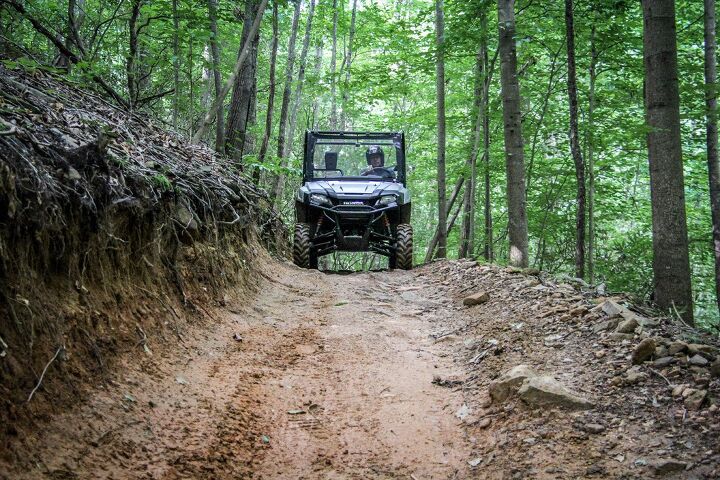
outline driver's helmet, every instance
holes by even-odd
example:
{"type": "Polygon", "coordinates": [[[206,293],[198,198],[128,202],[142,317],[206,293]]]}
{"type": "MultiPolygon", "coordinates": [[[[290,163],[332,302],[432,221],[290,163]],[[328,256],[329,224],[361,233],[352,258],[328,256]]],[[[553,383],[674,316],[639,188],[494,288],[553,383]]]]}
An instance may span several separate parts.
{"type": "Polygon", "coordinates": [[[368,165],[372,165],[371,160],[373,158],[380,157],[380,166],[384,166],[384,153],[381,147],[375,145],[369,147],[366,152],[366,160],[368,165]]]}

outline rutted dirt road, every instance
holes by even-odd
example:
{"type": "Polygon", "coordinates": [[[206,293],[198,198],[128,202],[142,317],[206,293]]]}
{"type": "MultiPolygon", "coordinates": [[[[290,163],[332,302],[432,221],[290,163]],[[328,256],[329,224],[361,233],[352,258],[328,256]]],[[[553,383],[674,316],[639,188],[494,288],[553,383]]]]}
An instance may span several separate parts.
{"type": "Polygon", "coordinates": [[[149,339],[150,354],[137,345],[121,358],[122,368],[108,373],[75,408],[37,421],[36,425],[20,427],[0,454],[0,478],[296,479],[439,479],[714,478],[720,477],[720,378],[717,341],[666,318],[651,320],[620,306],[624,299],[595,298],[593,293],[543,275],[461,261],[440,262],[410,271],[328,274],[261,259],[254,294],[243,291],[221,308],[206,312],[215,319],[183,331],[183,342],[149,339]],[[510,369],[523,364],[588,400],[581,410],[544,397],[511,396],[491,402],[487,388],[510,369]],[[473,292],[488,292],[482,305],[464,307],[462,298],[473,292]],[[632,321],[603,309],[608,305],[618,306],[632,321]],[[640,362],[633,360],[647,342],[654,344],[640,362]]]}
{"type": "Polygon", "coordinates": [[[456,375],[451,358],[429,336],[437,329],[432,320],[447,300],[437,294],[434,287],[417,280],[413,272],[379,272],[344,275],[305,271],[278,263],[266,276],[254,301],[230,306],[212,328],[185,338],[184,345],[160,358],[139,354],[126,360],[125,368],[107,389],[100,387],[87,404],[52,421],[39,436],[27,438],[37,462],[26,478],[244,478],[465,478],[470,450],[457,413],[464,403],[462,392],[432,385],[432,377],[456,375]]]}

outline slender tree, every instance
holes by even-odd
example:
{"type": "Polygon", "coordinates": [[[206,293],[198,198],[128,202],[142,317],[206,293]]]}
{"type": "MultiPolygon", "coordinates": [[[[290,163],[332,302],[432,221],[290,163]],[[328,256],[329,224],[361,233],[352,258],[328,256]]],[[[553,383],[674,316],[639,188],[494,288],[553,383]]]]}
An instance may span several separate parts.
{"type": "Polygon", "coordinates": [[[330,68],[331,72],[331,105],[330,128],[332,130],[337,130],[337,107],[336,92],[337,44],[338,9],[337,0],[333,0],[333,18],[332,41],[332,47],[330,68]]]}
{"type": "Polygon", "coordinates": [[[126,74],[128,95],[130,105],[135,106],[139,97],[139,87],[137,62],[138,56],[138,37],[139,31],[138,22],[140,18],[141,9],[144,3],[144,0],[132,0],[130,7],[130,16],[128,22],[129,41],[128,48],[128,54],[126,60],[126,74]]]}
{"type": "MultiPolygon", "coordinates": [[[[298,77],[296,84],[295,100],[291,109],[287,137],[282,158],[285,162],[285,167],[292,151],[294,136],[298,113],[302,99],[302,94],[306,68],[307,64],[307,59],[315,7],[315,0],[310,0],[310,4],[303,43],[300,57],[298,77]]],[[[284,188],[285,175],[282,171],[277,174],[274,190],[274,196],[277,209],[279,208],[284,188]]]]}
{"type": "Polygon", "coordinates": [[[499,42],[499,49],[501,61],[501,87],[503,108],[505,152],[507,177],[508,231],[510,244],[509,261],[512,266],[528,267],[528,232],[526,206],[525,173],[519,90],[516,54],[514,0],[498,0],[499,42]]]}
{"type": "MultiPolygon", "coordinates": [[[[315,96],[312,105],[312,119],[310,124],[314,130],[319,129],[320,123],[320,110],[321,96],[315,96]]],[[[315,78],[320,78],[322,70],[323,50],[322,41],[316,45],[314,69],[315,78]]]]}
{"type": "Polygon", "coordinates": [[[588,185],[587,198],[588,203],[587,208],[588,241],[587,244],[587,272],[590,283],[594,281],[595,226],[594,210],[595,190],[594,153],[594,119],[595,103],[596,67],[598,58],[598,54],[596,44],[596,28],[594,22],[591,28],[590,43],[591,56],[589,68],[589,86],[586,139],[588,185]]]}
{"type": "Polygon", "coordinates": [[[488,63],[488,48],[487,41],[488,35],[487,14],[481,17],[481,28],[484,33],[481,39],[481,49],[483,53],[483,58],[484,70],[486,74],[483,80],[483,89],[481,103],[481,108],[483,112],[483,119],[482,132],[483,140],[484,192],[484,244],[483,255],[486,261],[490,262],[494,261],[493,235],[493,223],[491,197],[490,160],[490,127],[489,94],[490,85],[494,69],[495,61],[497,58],[497,52],[493,59],[492,63],[488,63]]]}
{"type": "Polygon", "coordinates": [[[347,115],[347,107],[351,74],[351,68],[353,57],[353,46],[356,28],[357,0],[353,0],[348,45],[345,62],[345,77],[342,96],[342,101],[340,117],[340,130],[346,130],[347,115]]]}
{"type": "Polygon", "coordinates": [[[178,0],[172,0],[173,33],[173,79],[174,93],[172,99],[172,121],[173,129],[177,129],[178,116],[179,112],[180,69],[179,60],[179,28],[178,5],[178,0]]]}
{"type": "Polygon", "coordinates": [[[569,105],[569,132],[571,152],[575,167],[576,181],[576,205],[575,260],[575,273],[578,278],[584,278],[585,258],[585,209],[586,199],[585,176],[585,166],[580,147],[578,121],[578,108],[576,74],[575,56],[573,0],[565,0],[565,14],[568,76],[567,74],[567,82],[569,105]]]}
{"type": "MultiPolygon", "coordinates": [[[[278,45],[278,4],[276,0],[273,5],[272,18],[272,32],[269,77],[269,85],[268,100],[266,112],[265,129],[258,157],[258,163],[263,165],[269,146],[270,136],[272,132],[274,105],[276,85],[276,64],[278,45]]],[[[260,170],[258,167],[253,173],[253,178],[256,184],[260,182],[260,170]]]]}
{"type": "Polygon", "coordinates": [[[482,42],[478,46],[478,50],[476,55],[474,101],[475,121],[471,137],[472,144],[471,151],[464,173],[466,179],[463,200],[463,210],[458,257],[463,258],[474,253],[473,240],[475,213],[475,197],[477,169],[477,159],[479,154],[483,121],[482,96],[484,69],[482,42]]]}
{"type": "Polygon", "coordinates": [[[674,0],[643,0],[645,91],[646,120],[649,128],[647,139],[650,173],[653,233],[654,302],[663,309],[677,309],[688,323],[693,321],[693,314],[686,217],[680,126],[677,56],[674,0]]]}
{"type": "MultiPolygon", "coordinates": [[[[460,176],[457,180],[452,193],[446,203],[445,217],[448,218],[453,208],[465,181],[464,176],[460,176]]],[[[424,261],[425,263],[430,262],[435,255],[435,252],[438,244],[438,240],[441,234],[440,230],[436,227],[434,233],[429,243],[424,261]]],[[[454,223],[454,221],[446,227],[446,236],[451,230],[454,223]]],[[[434,217],[434,211],[431,216],[434,217]]]]}
{"type": "Polygon", "coordinates": [[[252,135],[249,131],[256,119],[257,83],[257,50],[259,39],[259,30],[250,35],[254,21],[258,14],[259,5],[257,0],[248,0],[245,5],[245,12],[243,20],[243,28],[241,36],[241,45],[244,45],[246,40],[250,40],[250,51],[234,83],[225,132],[226,136],[225,153],[237,160],[241,160],[243,156],[251,152],[254,148],[252,135]]]}
{"type": "Polygon", "coordinates": [[[705,60],[704,64],[706,100],[706,139],[709,180],[710,201],[713,229],[713,239],[715,267],[716,301],[720,309],[720,167],[718,160],[717,94],[716,28],[715,7],[715,0],[704,0],[704,30],[705,60]]]}
{"type": "MultiPolygon", "coordinates": [[[[217,0],[208,0],[208,16],[211,34],[210,38],[210,42],[212,61],[213,78],[215,91],[215,98],[217,99],[221,92],[222,86],[222,77],[220,69],[221,59],[218,39],[217,18],[217,0]]],[[[225,142],[224,137],[224,123],[222,120],[222,115],[220,115],[218,120],[216,120],[215,144],[215,148],[218,152],[222,149],[225,142]]]]}
{"type": "Polygon", "coordinates": [[[438,202],[438,244],[436,257],[441,258],[446,258],[447,241],[446,183],[445,170],[446,127],[445,122],[445,79],[444,56],[444,11],[443,0],[436,0],[435,6],[436,14],[436,81],[437,103],[437,180],[438,202]]]}
{"type": "Polygon", "coordinates": [[[199,143],[206,133],[210,125],[217,116],[219,121],[221,116],[217,115],[221,112],[223,102],[233,85],[238,75],[245,60],[250,53],[252,40],[258,32],[262,17],[268,0],[262,0],[259,6],[248,37],[245,41],[239,55],[232,72],[215,101],[204,117],[198,129],[192,137],[192,143],[199,143]]]}
{"type": "MultiPolygon", "coordinates": [[[[293,17],[290,37],[288,45],[288,56],[286,64],[285,79],[279,122],[279,129],[277,145],[277,156],[280,161],[280,167],[287,167],[285,154],[286,150],[288,116],[290,104],[293,76],[294,76],[295,48],[301,8],[302,0],[295,0],[294,13],[293,17]]],[[[278,174],[273,184],[276,186],[279,178],[281,174],[278,174]]],[[[273,188],[272,194],[276,193],[276,188],[273,188]]]]}

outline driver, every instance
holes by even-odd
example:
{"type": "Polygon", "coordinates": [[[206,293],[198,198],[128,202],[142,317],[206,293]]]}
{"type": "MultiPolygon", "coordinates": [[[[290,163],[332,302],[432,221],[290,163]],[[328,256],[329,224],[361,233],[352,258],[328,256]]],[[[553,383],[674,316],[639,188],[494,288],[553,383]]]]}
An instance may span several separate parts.
{"type": "Polygon", "coordinates": [[[370,146],[366,152],[366,159],[368,166],[361,174],[363,176],[373,175],[374,176],[379,176],[385,178],[394,178],[393,172],[389,169],[384,167],[384,152],[380,146],[370,146]]]}

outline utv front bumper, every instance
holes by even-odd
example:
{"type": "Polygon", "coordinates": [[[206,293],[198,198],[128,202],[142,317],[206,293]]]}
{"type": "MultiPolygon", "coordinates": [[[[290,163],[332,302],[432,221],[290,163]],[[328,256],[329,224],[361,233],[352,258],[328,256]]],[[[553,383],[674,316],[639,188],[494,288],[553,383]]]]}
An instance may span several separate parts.
{"type": "Polygon", "coordinates": [[[337,251],[357,252],[368,251],[391,257],[395,252],[395,226],[405,218],[409,221],[410,204],[400,205],[393,203],[383,206],[370,205],[363,202],[338,201],[336,205],[321,205],[297,202],[298,221],[310,224],[312,249],[318,257],[337,251]]]}

